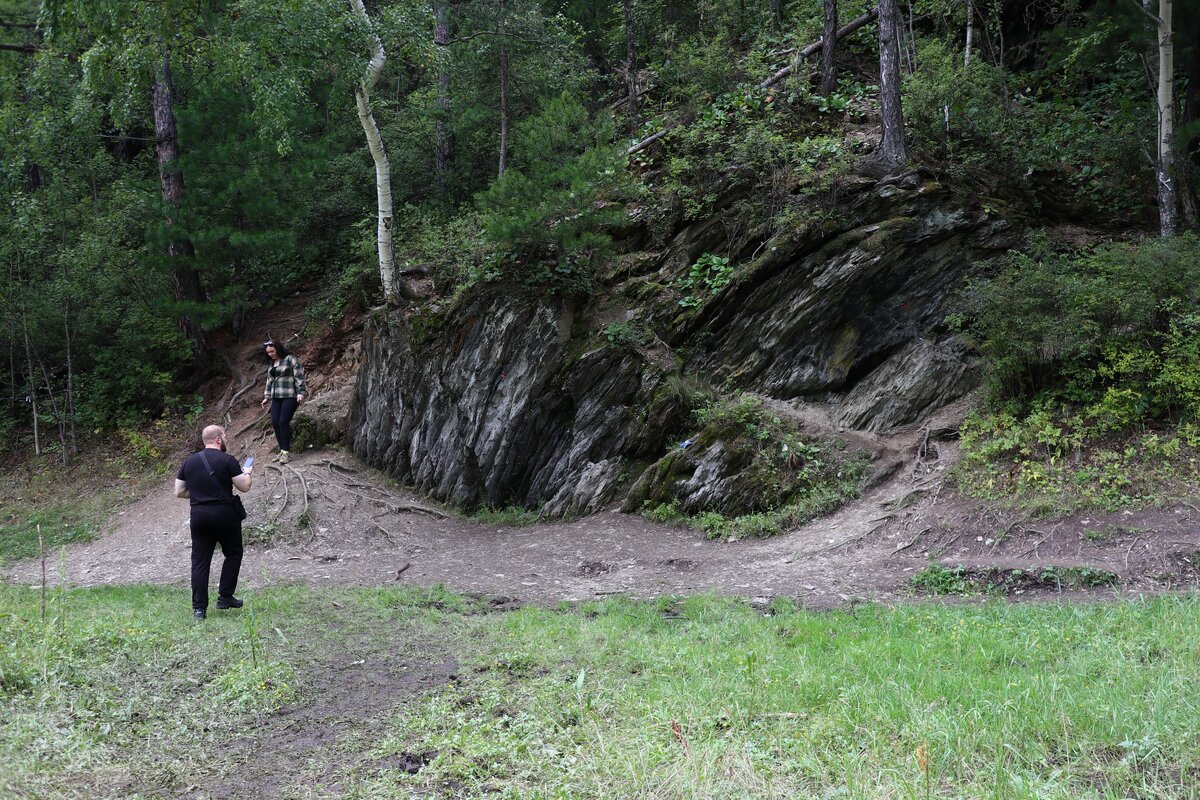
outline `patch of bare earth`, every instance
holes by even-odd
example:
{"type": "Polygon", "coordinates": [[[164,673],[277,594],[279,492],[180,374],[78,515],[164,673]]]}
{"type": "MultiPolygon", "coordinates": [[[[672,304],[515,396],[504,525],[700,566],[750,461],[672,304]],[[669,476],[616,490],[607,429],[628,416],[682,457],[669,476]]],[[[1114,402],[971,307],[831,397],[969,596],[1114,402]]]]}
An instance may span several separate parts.
{"type": "Polygon", "coordinates": [[[457,664],[440,642],[411,638],[400,628],[393,635],[361,634],[334,642],[319,636],[320,650],[299,666],[307,688],[301,701],[278,712],[260,717],[250,728],[210,752],[210,757],[193,768],[185,788],[174,787],[162,796],[200,800],[340,796],[346,777],[393,769],[418,771],[434,754],[411,754],[410,763],[398,758],[363,764],[355,754],[369,748],[354,746],[349,739],[372,742],[395,732],[389,726],[398,710],[456,679],[457,664]]]}

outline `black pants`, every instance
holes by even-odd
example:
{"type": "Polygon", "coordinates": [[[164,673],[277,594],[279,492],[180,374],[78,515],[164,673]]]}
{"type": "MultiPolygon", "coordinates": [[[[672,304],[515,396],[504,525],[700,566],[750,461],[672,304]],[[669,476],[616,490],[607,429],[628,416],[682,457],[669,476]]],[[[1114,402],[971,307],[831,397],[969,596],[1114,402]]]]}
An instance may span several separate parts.
{"type": "Polygon", "coordinates": [[[212,557],[217,543],[221,546],[224,560],[219,583],[219,597],[226,598],[232,597],[236,589],[243,555],[241,524],[231,506],[223,504],[191,506],[191,536],[192,540],[191,573],[192,599],[193,608],[208,610],[208,589],[212,557]]]}
{"type": "Polygon", "coordinates": [[[285,398],[283,399],[272,399],[270,406],[270,415],[275,435],[281,451],[291,451],[291,433],[290,424],[298,406],[296,398],[285,398]]]}

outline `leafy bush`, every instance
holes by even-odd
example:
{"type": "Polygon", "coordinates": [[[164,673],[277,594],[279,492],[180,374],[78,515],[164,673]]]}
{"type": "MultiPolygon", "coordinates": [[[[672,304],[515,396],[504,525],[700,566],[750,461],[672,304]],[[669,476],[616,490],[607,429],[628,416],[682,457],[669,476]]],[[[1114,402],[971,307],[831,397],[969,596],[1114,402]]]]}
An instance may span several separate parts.
{"type": "Polygon", "coordinates": [[[935,563],[931,563],[924,569],[914,575],[910,580],[912,587],[917,591],[932,595],[964,595],[970,593],[973,587],[962,567],[948,567],[935,563]]]}
{"type": "Polygon", "coordinates": [[[1200,240],[1191,234],[1171,240],[1151,240],[1134,244],[1113,244],[1075,255],[1054,252],[1043,240],[1026,253],[1014,253],[992,274],[974,281],[965,293],[961,310],[951,320],[976,341],[986,358],[988,387],[993,401],[1016,401],[1023,411],[1058,403],[1079,410],[1084,420],[1097,432],[1125,430],[1142,421],[1169,417],[1193,420],[1200,418],[1200,314],[1194,311],[1200,298],[1200,240]]]}
{"type": "Polygon", "coordinates": [[[729,258],[707,253],[698,258],[689,270],[688,274],[676,281],[675,285],[685,296],[678,302],[681,307],[690,308],[699,307],[709,298],[716,295],[732,280],[734,269],[729,258]]]}

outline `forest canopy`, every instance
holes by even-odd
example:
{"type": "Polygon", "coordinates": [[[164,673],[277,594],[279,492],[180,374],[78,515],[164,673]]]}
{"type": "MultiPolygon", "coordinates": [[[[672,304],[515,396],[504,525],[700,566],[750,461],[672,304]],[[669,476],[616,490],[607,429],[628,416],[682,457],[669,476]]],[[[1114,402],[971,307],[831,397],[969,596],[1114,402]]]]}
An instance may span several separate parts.
{"type": "MultiPolygon", "coordinates": [[[[286,299],[298,287],[321,287],[324,300],[310,311],[310,325],[326,324],[351,307],[393,299],[387,271],[427,270],[441,296],[478,282],[582,296],[601,290],[596,278],[636,226],[660,243],[677,223],[722,211],[773,230],[836,216],[837,181],[874,154],[899,146],[897,158],[946,182],[967,202],[1036,222],[1084,225],[1115,238],[1159,231],[1161,106],[1156,104],[1158,8],[1132,2],[960,0],[841,0],[380,0],[365,3],[328,0],[0,0],[0,343],[0,441],[27,441],[36,418],[46,446],[70,453],[78,430],[105,430],[191,409],[198,384],[225,368],[211,346],[214,331],[241,333],[246,312],[286,299]],[[823,49],[823,35],[838,27],[849,31],[823,49]]],[[[1200,17],[1194,3],[1174,3],[1173,130],[1172,205],[1186,230],[1197,225],[1196,166],[1200,161],[1200,17]]]]}

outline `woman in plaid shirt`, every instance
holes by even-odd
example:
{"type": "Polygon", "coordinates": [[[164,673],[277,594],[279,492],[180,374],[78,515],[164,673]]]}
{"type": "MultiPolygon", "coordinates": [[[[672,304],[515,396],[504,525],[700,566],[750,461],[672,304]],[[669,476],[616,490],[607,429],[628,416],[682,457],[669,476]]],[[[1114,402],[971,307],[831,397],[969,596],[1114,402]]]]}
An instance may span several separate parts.
{"type": "Polygon", "coordinates": [[[280,453],[274,460],[283,464],[288,463],[291,440],[290,422],[298,407],[305,400],[306,386],[303,368],[297,358],[289,353],[283,344],[273,341],[266,341],[263,346],[271,364],[267,372],[268,377],[262,407],[270,409],[270,414],[280,453]]]}

